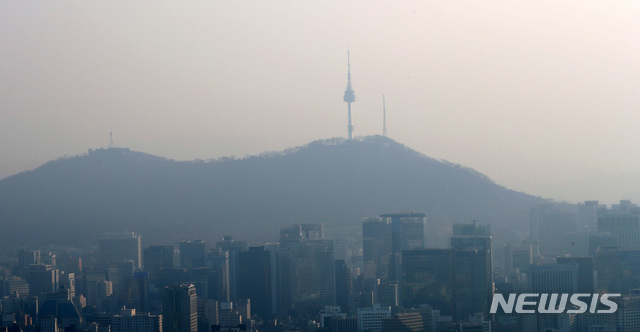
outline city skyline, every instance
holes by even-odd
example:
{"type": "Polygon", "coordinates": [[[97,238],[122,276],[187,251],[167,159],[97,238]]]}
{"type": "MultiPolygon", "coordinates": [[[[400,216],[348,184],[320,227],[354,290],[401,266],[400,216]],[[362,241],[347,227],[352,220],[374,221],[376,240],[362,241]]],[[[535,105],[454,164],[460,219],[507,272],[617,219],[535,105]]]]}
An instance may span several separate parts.
{"type": "Polygon", "coordinates": [[[3,120],[0,124],[0,179],[38,166],[50,160],[108,146],[111,130],[115,145],[178,160],[187,160],[250,155],[302,145],[318,139],[346,136],[344,92],[345,80],[345,53],[350,49],[353,85],[358,91],[358,102],[353,105],[354,136],[382,134],[382,94],[386,99],[388,135],[392,138],[428,156],[471,167],[511,189],[558,200],[579,201],[598,199],[609,204],[622,199],[640,200],[639,158],[635,153],[638,122],[638,36],[640,5],[633,3],[541,3],[534,6],[504,2],[490,4],[461,2],[380,4],[329,2],[316,6],[302,4],[194,3],[187,5],[159,3],[152,10],[136,2],[117,7],[98,3],[72,4],[0,3],[3,26],[0,39],[7,51],[0,67],[3,120]]]}

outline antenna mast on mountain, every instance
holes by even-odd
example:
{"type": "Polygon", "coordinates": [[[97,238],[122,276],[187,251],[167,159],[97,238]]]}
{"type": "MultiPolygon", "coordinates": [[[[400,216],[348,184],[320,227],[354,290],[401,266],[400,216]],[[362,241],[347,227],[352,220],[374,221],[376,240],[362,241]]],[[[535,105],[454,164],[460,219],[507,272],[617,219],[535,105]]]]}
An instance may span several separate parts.
{"type": "Polygon", "coordinates": [[[352,120],[351,107],[351,103],[355,101],[355,94],[352,88],[351,82],[350,63],[350,53],[348,50],[348,81],[343,100],[348,103],[348,138],[352,140],[353,129],[352,120]]]}
{"type": "Polygon", "coordinates": [[[386,118],[386,109],[385,96],[383,93],[383,136],[387,136],[386,118]]]}

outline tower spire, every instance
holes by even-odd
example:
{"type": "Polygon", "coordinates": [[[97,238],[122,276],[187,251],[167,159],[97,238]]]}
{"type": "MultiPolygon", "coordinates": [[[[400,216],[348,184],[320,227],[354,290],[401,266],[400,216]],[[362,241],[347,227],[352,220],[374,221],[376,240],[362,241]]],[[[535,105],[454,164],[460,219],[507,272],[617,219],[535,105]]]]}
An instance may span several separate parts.
{"type": "Polygon", "coordinates": [[[110,135],[109,144],[109,148],[113,148],[114,146],[114,144],[112,131],[110,128],[110,133],[109,137],[110,135]]]}
{"type": "Polygon", "coordinates": [[[383,136],[387,137],[386,119],[386,107],[385,96],[383,93],[383,136]]]}
{"type": "Polygon", "coordinates": [[[350,60],[350,52],[348,49],[348,79],[347,86],[345,91],[343,100],[348,103],[348,138],[352,140],[353,132],[352,118],[351,109],[351,103],[355,102],[355,94],[352,87],[351,83],[350,60]]]}

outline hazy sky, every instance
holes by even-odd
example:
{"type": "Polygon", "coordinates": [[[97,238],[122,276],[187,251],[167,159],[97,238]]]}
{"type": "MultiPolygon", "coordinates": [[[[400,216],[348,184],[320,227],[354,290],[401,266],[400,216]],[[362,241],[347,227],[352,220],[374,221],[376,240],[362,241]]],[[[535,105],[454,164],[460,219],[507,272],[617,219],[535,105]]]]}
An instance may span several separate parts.
{"type": "Polygon", "coordinates": [[[351,51],[353,86],[358,100],[352,106],[356,136],[382,133],[382,94],[386,95],[388,136],[429,156],[472,167],[511,189],[559,200],[578,201],[597,198],[606,203],[628,198],[640,201],[640,1],[291,1],[24,1],[0,0],[0,179],[65,155],[74,155],[109,145],[110,128],[117,146],[179,160],[206,159],[230,155],[241,156],[305,144],[313,140],[346,135],[347,107],[342,98],[346,83],[346,49],[351,51]]]}

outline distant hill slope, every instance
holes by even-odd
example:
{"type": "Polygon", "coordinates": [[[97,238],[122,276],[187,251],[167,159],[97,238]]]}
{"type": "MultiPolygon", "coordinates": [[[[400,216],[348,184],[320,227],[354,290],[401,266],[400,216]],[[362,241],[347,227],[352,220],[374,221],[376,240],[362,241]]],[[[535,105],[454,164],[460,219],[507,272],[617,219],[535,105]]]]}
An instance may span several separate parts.
{"type": "Polygon", "coordinates": [[[146,154],[118,148],[90,151],[85,155],[52,161],[32,171],[21,173],[0,181],[0,248],[7,249],[45,244],[89,245],[96,242],[98,237],[105,232],[128,230],[142,234],[145,245],[155,243],[174,243],[182,239],[204,239],[212,242],[225,234],[256,241],[275,241],[280,227],[295,222],[324,222],[328,233],[354,235],[359,232],[362,218],[383,213],[415,211],[427,213],[429,233],[428,238],[434,241],[450,230],[450,223],[477,220],[492,224],[493,236],[509,239],[525,233],[528,226],[528,209],[540,203],[542,199],[510,190],[496,184],[485,176],[471,169],[427,157],[386,137],[372,136],[354,140],[334,139],[318,141],[282,152],[237,159],[226,158],[208,162],[178,162],[146,154]]]}

